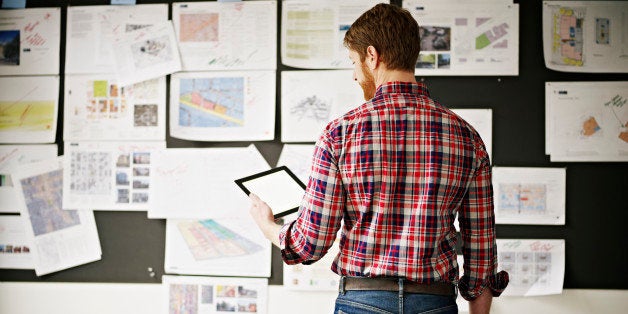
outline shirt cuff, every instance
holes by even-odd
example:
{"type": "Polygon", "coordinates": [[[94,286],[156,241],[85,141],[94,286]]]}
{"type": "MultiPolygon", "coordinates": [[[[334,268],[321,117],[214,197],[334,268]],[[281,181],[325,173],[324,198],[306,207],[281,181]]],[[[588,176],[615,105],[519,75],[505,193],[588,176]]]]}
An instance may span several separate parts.
{"type": "Polygon", "coordinates": [[[291,236],[290,233],[292,225],[296,220],[289,223],[284,224],[281,229],[279,235],[279,247],[281,251],[282,260],[289,265],[296,264],[300,258],[300,256],[290,249],[290,246],[288,242],[291,236]]]}
{"type": "Polygon", "coordinates": [[[475,287],[469,287],[469,283],[470,279],[466,275],[462,277],[458,285],[459,290],[461,295],[465,300],[470,301],[474,300],[483,293],[484,289],[488,287],[493,297],[499,297],[509,283],[509,274],[505,271],[501,271],[498,273],[481,280],[477,280],[475,287]]]}

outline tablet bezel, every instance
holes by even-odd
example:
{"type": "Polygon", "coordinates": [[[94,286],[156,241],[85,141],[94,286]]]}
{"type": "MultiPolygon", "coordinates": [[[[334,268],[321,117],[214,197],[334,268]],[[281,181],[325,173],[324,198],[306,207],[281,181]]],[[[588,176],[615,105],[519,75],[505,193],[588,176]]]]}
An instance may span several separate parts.
{"type": "MultiPolygon", "coordinates": [[[[283,171],[287,173],[298,185],[302,187],[305,193],[306,185],[286,166],[279,166],[266,171],[261,172],[245,177],[234,180],[234,181],[248,196],[251,192],[244,185],[245,182],[260,178],[274,173],[283,171]]],[[[297,207],[291,208],[278,213],[274,214],[273,215],[275,219],[285,216],[298,211],[299,207],[298,205],[297,207]]]]}

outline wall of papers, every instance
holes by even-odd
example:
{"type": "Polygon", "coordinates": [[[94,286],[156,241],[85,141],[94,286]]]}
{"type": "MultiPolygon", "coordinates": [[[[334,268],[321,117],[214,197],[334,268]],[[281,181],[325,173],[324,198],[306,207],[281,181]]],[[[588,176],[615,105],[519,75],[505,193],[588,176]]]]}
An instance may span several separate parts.
{"type": "MultiPolygon", "coordinates": [[[[336,283],[328,265],[283,267],[277,250],[264,240],[248,216],[248,199],[232,183],[233,179],[281,165],[288,165],[303,181],[307,181],[313,145],[325,124],[364,101],[342,44],[343,34],[359,14],[380,1],[307,1],[301,0],[221,2],[171,2],[117,6],[82,0],[0,11],[0,245],[0,281],[64,281],[161,283],[165,274],[172,299],[197,290],[199,296],[213,296],[212,307],[259,308],[266,304],[266,283],[296,290],[334,290],[336,283]],[[223,286],[235,291],[236,298],[220,304],[223,286]],[[187,278],[183,275],[202,275],[204,279],[187,278]]],[[[422,26],[425,42],[415,70],[416,79],[427,84],[432,96],[471,123],[480,133],[492,157],[497,230],[501,266],[512,267],[513,295],[557,294],[564,288],[627,289],[628,277],[613,271],[628,263],[625,254],[609,254],[600,268],[597,253],[627,250],[622,231],[628,207],[628,107],[625,33],[627,1],[590,1],[430,0],[390,1],[409,10],[422,26]]]]}

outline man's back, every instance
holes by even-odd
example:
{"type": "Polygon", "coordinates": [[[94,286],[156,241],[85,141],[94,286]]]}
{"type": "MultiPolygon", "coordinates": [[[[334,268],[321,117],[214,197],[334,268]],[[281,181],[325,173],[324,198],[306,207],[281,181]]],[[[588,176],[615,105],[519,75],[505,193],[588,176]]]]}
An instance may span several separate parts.
{"type": "Polygon", "coordinates": [[[428,282],[444,280],[450,282],[457,282],[457,272],[454,267],[456,231],[453,226],[456,211],[462,202],[470,180],[486,154],[479,136],[466,122],[431,99],[424,85],[398,82],[381,85],[373,99],[331,123],[326,132],[329,151],[337,161],[342,183],[346,193],[343,237],[340,256],[336,260],[335,271],[350,276],[401,276],[413,281],[428,282]]]}

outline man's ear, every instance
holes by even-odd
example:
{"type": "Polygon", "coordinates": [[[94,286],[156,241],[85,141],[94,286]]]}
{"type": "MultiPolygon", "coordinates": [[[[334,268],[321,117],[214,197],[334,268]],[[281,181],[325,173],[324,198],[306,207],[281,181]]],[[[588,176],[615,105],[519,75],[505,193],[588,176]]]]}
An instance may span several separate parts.
{"type": "Polygon", "coordinates": [[[379,58],[379,54],[377,50],[376,50],[374,46],[368,46],[367,48],[366,59],[365,61],[369,68],[369,69],[374,70],[378,66],[380,61],[379,58]]]}

